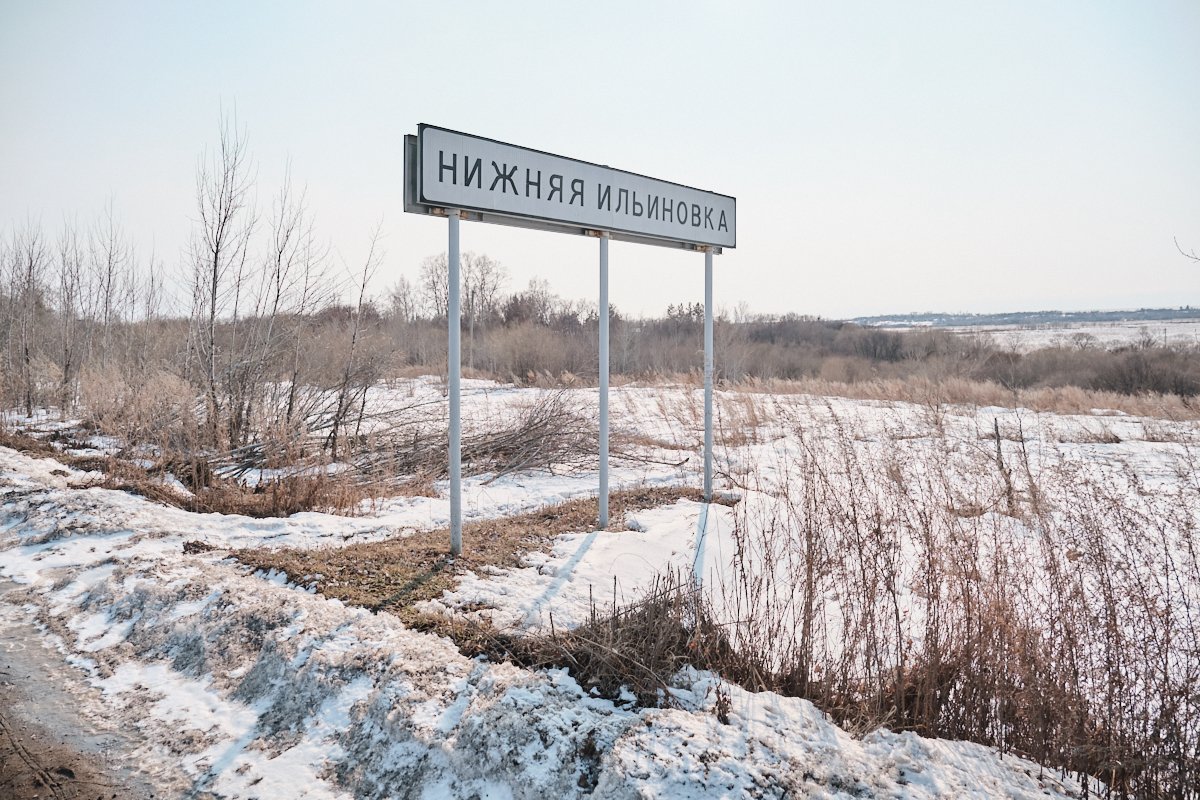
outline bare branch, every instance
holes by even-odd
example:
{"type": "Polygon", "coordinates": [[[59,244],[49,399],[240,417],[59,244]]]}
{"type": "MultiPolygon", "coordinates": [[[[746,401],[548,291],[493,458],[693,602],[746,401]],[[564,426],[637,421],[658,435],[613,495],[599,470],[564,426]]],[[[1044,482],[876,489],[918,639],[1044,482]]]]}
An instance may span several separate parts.
{"type": "Polygon", "coordinates": [[[1196,262],[1200,262],[1200,255],[1195,251],[1185,251],[1179,243],[1177,238],[1173,237],[1173,240],[1177,249],[1184,257],[1196,262]]]}

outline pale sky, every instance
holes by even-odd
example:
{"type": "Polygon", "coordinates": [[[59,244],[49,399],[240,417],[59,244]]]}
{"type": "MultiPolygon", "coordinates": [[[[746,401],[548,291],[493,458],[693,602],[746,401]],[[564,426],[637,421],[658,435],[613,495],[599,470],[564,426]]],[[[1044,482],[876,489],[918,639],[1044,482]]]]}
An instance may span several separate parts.
{"type": "MultiPolygon", "coordinates": [[[[446,222],[402,212],[402,141],[421,121],[738,197],[738,247],[715,259],[717,305],[835,317],[925,310],[986,311],[1200,305],[1200,268],[1179,256],[1172,239],[1200,251],[1200,2],[1164,2],[721,3],[47,2],[0,1],[0,231],[32,218],[54,232],[66,215],[90,223],[108,202],[145,256],[153,244],[169,271],[183,270],[193,221],[196,157],[215,141],[220,108],[235,109],[258,164],[258,199],[265,212],[289,157],[296,182],[306,186],[318,229],[351,266],[363,257],[371,228],[382,217],[387,257],[375,288],[379,291],[446,246],[446,222]]],[[[581,237],[464,223],[462,249],[487,253],[508,267],[511,291],[539,275],[564,297],[596,299],[597,243],[581,237]]],[[[616,242],[611,251],[611,299],[623,313],[660,315],[668,303],[702,300],[702,255],[616,242]]]]}

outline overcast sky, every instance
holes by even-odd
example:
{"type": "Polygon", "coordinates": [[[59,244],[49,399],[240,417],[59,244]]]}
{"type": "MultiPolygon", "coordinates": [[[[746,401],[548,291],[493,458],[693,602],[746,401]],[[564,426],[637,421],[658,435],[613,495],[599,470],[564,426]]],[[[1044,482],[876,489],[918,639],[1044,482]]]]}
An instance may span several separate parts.
{"type": "MultiPolygon", "coordinates": [[[[363,257],[371,228],[382,217],[387,256],[376,290],[417,271],[420,259],[445,249],[446,222],[402,212],[402,140],[425,122],[737,196],[739,246],[716,259],[717,305],[835,317],[924,310],[983,311],[1200,305],[1200,269],[1180,256],[1173,241],[1200,251],[1200,2],[1168,2],[652,3],[23,2],[0,0],[0,231],[31,218],[53,231],[67,215],[89,223],[108,202],[144,254],[153,245],[169,271],[183,270],[194,216],[196,157],[215,141],[221,107],[236,111],[258,166],[259,203],[266,208],[290,157],[295,180],[306,186],[318,228],[350,266],[363,257]]],[[[466,223],[462,248],[489,253],[508,268],[512,290],[538,275],[567,298],[595,298],[597,243],[585,238],[466,223]]],[[[668,303],[703,299],[701,255],[614,242],[611,257],[611,301],[627,314],[660,314],[668,303]]]]}

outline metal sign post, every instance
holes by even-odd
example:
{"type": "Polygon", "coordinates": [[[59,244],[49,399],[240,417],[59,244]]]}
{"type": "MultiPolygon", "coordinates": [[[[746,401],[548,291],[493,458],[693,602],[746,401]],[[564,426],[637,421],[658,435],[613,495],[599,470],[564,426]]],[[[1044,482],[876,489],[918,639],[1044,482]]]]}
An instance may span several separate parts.
{"type": "Polygon", "coordinates": [[[599,374],[598,382],[599,406],[599,528],[605,530],[609,521],[608,462],[609,450],[609,320],[608,273],[609,235],[601,232],[599,240],[599,374]]]}
{"type": "Polygon", "coordinates": [[[460,212],[452,209],[448,211],[449,232],[448,253],[448,381],[449,403],[449,445],[451,554],[456,556],[462,553],[461,453],[461,373],[460,318],[461,314],[460,293],[461,289],[460,268],[460,212]]]}
{"type": "Polygon", "coordinates": [[[711,247],[705,247],[704,334],[704,472],[703,495],[706,502],[712,502],[713,456],[713,375],[714,370],[713,347],[713,254],[711,247]]]}
{"type": "Polygon", "coordinates": [[[449,217],[448,387],[450,406],[449,459],[450,465],[451,553],[461,554],[461,411],[459,223],[462,219],[600,238],[599,390],[600,398],[599,527],[608,525],[609,362],[608,246],[611,239],[705,252],[705,386],[704,499],[712,498],[712,439],[713,350],[712,255],[736,244],[736,198],[626,171],[434,126],[421,124],[416,135],[405,136],[404,211],[449,217]]]}

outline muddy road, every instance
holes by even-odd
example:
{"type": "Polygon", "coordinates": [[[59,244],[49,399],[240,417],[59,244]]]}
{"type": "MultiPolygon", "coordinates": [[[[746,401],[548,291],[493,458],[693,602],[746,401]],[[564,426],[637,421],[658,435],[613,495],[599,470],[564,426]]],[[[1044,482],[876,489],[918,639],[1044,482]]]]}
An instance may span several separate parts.
{"type": "Polygon", "coordinates": [[[24,618],[18,605],[21,588],[16,584],[0,580],[0,797],[15,800],[54,798],[58,800],[128,799],[147,800],[174,796],[161,790],[162,779],[153,779],[137,768],[133,754],[141,743],[135,732],[117,731],[104,723],[97,691],[86,683],[82,671],[64,663],[62,655],[46,646],[44,639],[24,618]]]}

